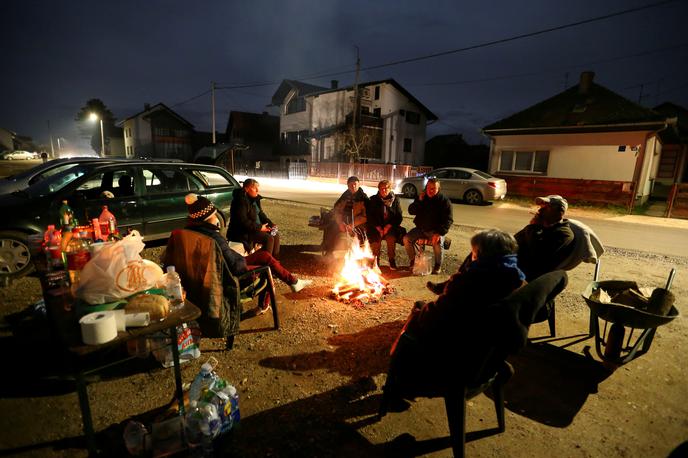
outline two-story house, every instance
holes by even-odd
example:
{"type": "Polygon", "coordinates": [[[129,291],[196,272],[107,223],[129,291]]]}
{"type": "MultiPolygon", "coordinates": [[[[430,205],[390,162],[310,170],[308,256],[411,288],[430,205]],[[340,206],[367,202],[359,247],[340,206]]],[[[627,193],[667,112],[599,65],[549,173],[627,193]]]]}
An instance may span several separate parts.
{"type": "Polygon", "coordinates": [[[345,151],[347,140],[355,121],[358,136],[365,142],[357,159],[381,163],[401,163],[419,165],[423,163],[426,132],[426,124],[437,119],[435,115],[396,81],[391,79],[358,83],[358,98],[355,93],[354,86],[339,88],[337,82],[333,80],[330,89],[285,79],[273,95],[272,104],[280,108],[280,139],[282,153],[308,159],[313,162],[347,161],[345,151]],[[358,106],[358,111],[354,112],[354,106],[358,106]]]}
{"type": "Polygon", "coordinates": [[[191,160],[193,151],[192,138],[194,130],[194,126],[161,102],[153,106],[144,104],[144,110],[117,123],[124,129],[124,145],[126,157],[148,157],[191,160]]]}

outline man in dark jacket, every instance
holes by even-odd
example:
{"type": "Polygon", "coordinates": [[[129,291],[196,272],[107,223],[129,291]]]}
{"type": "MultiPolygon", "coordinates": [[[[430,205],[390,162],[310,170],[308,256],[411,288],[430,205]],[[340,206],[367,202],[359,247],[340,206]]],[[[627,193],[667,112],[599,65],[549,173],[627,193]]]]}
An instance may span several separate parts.
{"type": "Polygon", "coordinates": [[[518,255],[519,266],[526,275],[528,281],[532,281],[539,276],[556,269],[571,253],[574,247],[574,235],[567,219],[563,218],[568,208],[567,200],[559,195],[552,195],[545,197],[537,197],[535,202],[539,207],[538,211],[527,226],[514,235],[519,245],[518,255]]]}
{"type": "Polygon", "coordinates": [[[347,233],[358,238],[362,244],[366,236],[367,210],[369,199],[365,193],[360,187],[360,181],[356,176],[352,176],[347,179],[347,189],[339,198],[335,203],[333,209],[333,219],[328,226],[324,229],[322,248],[327,257],[336,249],[337,241],[342,233],[347,233]]]}
{"type": "Polygon", "coordinates": [[[244,181],[242,189],[238,189],[233,192],[233,198],[230,209],[230,221],[227,235],[229,240],[239,242],[243,244],[247,252],[251,251],[254,244],[261,244],[263,249],[277,259],[279,256],[280,242],[277,228],[263,211],[260,202],[262,198],[259,194],[259,183],[254,179],[248,179],[244,181]]]}
{"type": "Polygon", "coordinates": [[[412,269],[415,258],[416,248],[419,242],[432,246],[434,253],[434,263],[433,274],[439,274],[441,270],[444,238],[453,223],[453,212],[451,202],[447,197],[440,193],[440,181],[435,178],[429,178],[425,189],[409,206],[409,214],[416,215],[414,219],[415,227],[404,237],[403,241],[410,263],[409,269],[412,269]]]}
{"type": "Polygon", "coordinates": [[[396,243],[403,235],[401,226],[403,215],[399,201],[391,190],[391,186],[389,180],[381,180],[378,185],[378,193],[370,198],[367,214],[368,236],[372,252],[378,262],[381,250],[381,243],[383,238],[386,242],[387,246],[387,254],[390,268],[396,271],[395,250],[396,243]]]}

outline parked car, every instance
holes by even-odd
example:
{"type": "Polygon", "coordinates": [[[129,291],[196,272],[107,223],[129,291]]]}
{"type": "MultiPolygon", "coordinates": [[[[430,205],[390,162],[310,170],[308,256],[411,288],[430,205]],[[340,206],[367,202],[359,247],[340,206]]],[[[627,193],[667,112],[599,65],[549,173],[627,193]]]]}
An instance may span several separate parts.
{"type": "Polygon", "coordinates": [[[428,179],[432,177],[438,178],[441,183],[441,192],[451,199],[461,199],[469,204],[477,205],[487,201],[500,200],[506,196],[507,188],[505,180],[493,176],[479,170],[456,167],[447,167],[434,170],[424,175],[402,179],[397,182],[395,192],[403,194],[405,197],[414,198],[423,191],[428,179]]]}
{"type": "Polygon", "coordinates": [[[38,159],[39,157],[38,153],[20,150],[16,150],[9,153],[5,154],[4,158],[7,160],[21,160],[38,159]]]}
{"type": "Polygon", "coordinates": [[[77,165],[40,181],[30,187],[0,197],[0,213],[10,216],[0,220],[0,276],[19,277],[27,274],[33,269],[27,239],[29,235],[43,233],[49,224],[57,224],[59,220],[59,210],[63,200],[67,200],[79,222],[84,225],[91,219],[99,216],[104,204],[116,216],[118,227],[122,233],[128,228],[138,230],[143,236],[145,241],[167,238],[173,229],[184,227],[187,220],[187,208],[184,199],[187,193],[194,192],[205,196],[215,203],[220,212],[220,216],[226,223],[232,198],[232,192],[240,186],[233,176],[220,167],[178,162],[132,161],[101,162],[95,161],[77,165]]]}
{"type": "Polygon", "coordinates": [[[91,157],[84,157],[82,158],[58,159],[51,160],[45,163],[39,164],[29,169],[0,180],[0,195],[5,194],[24,189],[44,179],[82,163],[97,161],[104,162],[112,159],[106,159],[91,157]]]}

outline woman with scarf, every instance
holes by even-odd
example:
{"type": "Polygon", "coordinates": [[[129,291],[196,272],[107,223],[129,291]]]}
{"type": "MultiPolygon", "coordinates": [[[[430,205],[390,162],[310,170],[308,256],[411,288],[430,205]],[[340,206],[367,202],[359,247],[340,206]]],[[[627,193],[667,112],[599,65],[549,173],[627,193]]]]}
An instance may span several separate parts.
{"type": "Polygon", "coordinates": [[[378,185],[378,193],[370,198],[367,216],[367,232],[372,252],[378,262],[381,250],[381,245],[383,238],[386,242],[387,248],[387,253],[390,269],[396,270],[395,253],[395,247],[398,240],[401,240],[405,232],[401,226],[403,216],[401,207],[399,201],[391,190],[391,186],[389,180],[381,180],[378,185]]]}
{"type": "MultiPolygon", "coordinates": [[[[485,319],[482,309],[499,301],[526,283],[524,274],[517,265],[518,244],[512,235],[495,229],[480,231],[471,238],[472,259],[463,273],[454,274],[447,283],[443,293],[436,300],[425,303],[421,301],[416,303],[400,335],[406,333],[409,340],[415,342],[414,348],[405,350],[393,357],[393,361],[384,390],[391,401],[403,403],[402,398],[410,398],[409,394],[433,392],[438,388],[446,371],[460,367],[462,351],[470,344],[471,329],[477,325],[476,320],[485,319]]],[[[392,352],[394,356],[397,343],[395,343],[392,352]]]]}

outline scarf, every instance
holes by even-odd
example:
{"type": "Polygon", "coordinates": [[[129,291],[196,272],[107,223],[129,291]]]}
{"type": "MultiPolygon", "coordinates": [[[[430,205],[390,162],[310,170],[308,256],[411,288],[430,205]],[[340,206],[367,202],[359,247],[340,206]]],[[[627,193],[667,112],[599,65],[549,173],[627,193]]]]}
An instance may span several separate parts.
{"type": "Polygon", "coordinates": [[[520,269],[517,264],[517,255],[515,254],[493,257],[479,258],[471,263],[466,270],[472,270],[489,273],[489,272],[497,271],[514,270],[521,281],[525,280],[525,274],[520,269]]]}
{"type": "Polygon", "coordinates": [[[385,198],[381,197],[380,195],[382,201],[386,207],[391,207],[395,199],[395,196],[393,192],[391,190],[385,198]]]}

